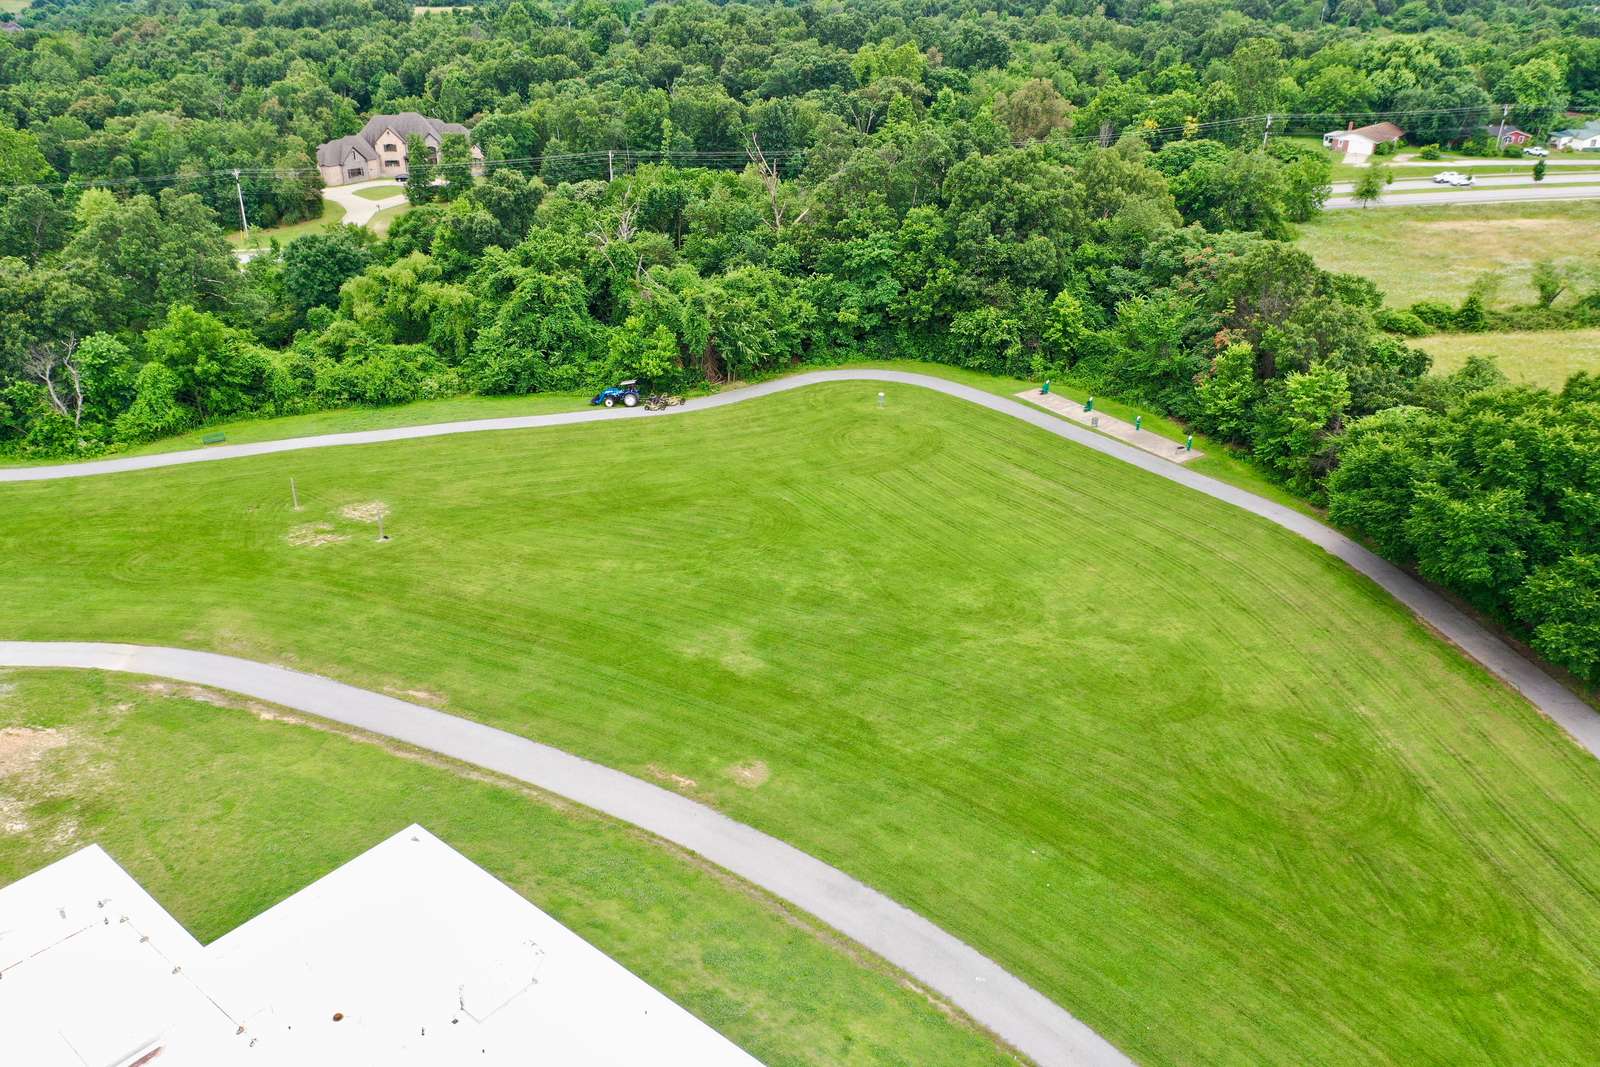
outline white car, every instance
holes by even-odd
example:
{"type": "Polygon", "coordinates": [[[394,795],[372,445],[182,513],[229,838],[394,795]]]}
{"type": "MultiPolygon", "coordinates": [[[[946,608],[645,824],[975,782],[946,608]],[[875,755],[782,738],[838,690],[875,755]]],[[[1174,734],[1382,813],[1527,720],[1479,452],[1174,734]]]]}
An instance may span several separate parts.
{"type": "Polygon", "coordinates": [[[1540,157],[1547,157],[1550,151],[1546,148],[1538,146],[1524,148],[1524,154],[1529,156],[1540,157]]]}
{"type": "Polygon", "coordinates": [[[1437,184],[1453,184],[1456,179],[1463,176],[1456,171],[1445,171],[1437,173],[1432,177],[1432,181],[1437,184]]]}
{"type": "Polygon", "coordinates": [[[1475,183],[1473,177],[1468,174],[1453,174],[1447,183],[1453,187],[1462,188],[1471,188],[1475,183]]]}

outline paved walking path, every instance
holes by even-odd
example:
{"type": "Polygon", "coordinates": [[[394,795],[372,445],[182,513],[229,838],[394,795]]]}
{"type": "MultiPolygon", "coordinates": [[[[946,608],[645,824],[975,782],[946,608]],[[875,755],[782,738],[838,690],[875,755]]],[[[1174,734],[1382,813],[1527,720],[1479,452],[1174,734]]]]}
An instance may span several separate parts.
{"type": "Polygon", "coordinates": [[[51,466],[0,469],[0,483],[90,476],[316,448],[377,443],[475,432],[520,429],[626,419],[669,418],[725,406],[820,383],[858,381],[914,385],[950,395],[1009,416],[1258,515],[1318,545],[1377,583],[1424,621],[1551,717],[1587,748],[1600,757],[1600,713],[1432,589],[1330,527],[1295,510],[1178,465],[1006,397],[930,375],[895,370],[855,369],[811,371],[687,401],[683,405],[655,412],[642,409],[602,409],[391,428],[51,466]]]}
{"type": "Polygon", "coordinates": [[[690,850],[813,915],[906,972],[1044,1067],[1122,1067],[1132,1062],[1062,1008],[966,944],[881,893],[785,843],[682,796],[623,773],[499,729],[318,676],[228,656],[172,648],[100,643],[0,641],[0,666],[76,668],[131,672],[226,690],[355,727],[500,773],[625,821],[690,850]]]}
{"type": "Polygon", "coordinates": [[[1102,413],[1087,410],[1086,406],[1058,393],[1045,393],[1040,389],[1031,389],[1015,394],[1020,398],[1044,407],[1142,450],[1176,463],[1186,463],[1204,456],[1203,452],[1186,448],[1184,443],[1171,441],[1155,433],[1143,431],[1131,423],[1102,413]]]}
{"type": "MultiPolygon", "coordinates": [[[[85,667],[130,670],[228,689],[361,727],[509,774],[651,830],[702,855],[814,914],[917,978],[1041,1064],[1125,1062],[1119,1053],[1066,1012],[965,945],[882,895],[796,850],[669,792],[531,741],[442,713],[297,672],[204,653],[129,645],[0,643],[0,665],[85,667]]],[[[619,419],[674,417],[825,382],[860,381],[921,386],[977,404],[1256,514],[1316,544],[1365,575],[1567,730],[1580,745],[1600,757],[1600,713],[1436,592],[1325,524],[1286,507],[1006,397],[932,376],[902,370],[818,370],[690,401],[664,411],[598,410],[404,427],[57,466],[0,470],[0,483],[98,475],[307,449],[619,419]]]]}

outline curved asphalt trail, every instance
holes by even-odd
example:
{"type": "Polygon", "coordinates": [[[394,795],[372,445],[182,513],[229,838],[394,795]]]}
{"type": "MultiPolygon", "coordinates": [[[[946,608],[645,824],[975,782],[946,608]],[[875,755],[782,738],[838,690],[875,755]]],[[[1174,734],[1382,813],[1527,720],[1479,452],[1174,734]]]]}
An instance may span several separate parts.
{"type": "Polygon", "coordinates": [[[1600,757],[1600,714],[1538,666],[1529,661],[1439,594],[1334,529],[1297,511],[1104,436],[1038,409],[979,389],[932,376],[903,371],[856,369],[812,371],[690,401],[655,413],[641,409],[596,409],[574,412],[465,421],[325,435],[189,451],[50,466],[0,469],[0,483],[82,477],[316,448],[386,442],[475,432],[532,428],[634,418],[657,418],[713,409],[819,383],[845,381],[885,382],[918,386],[956,397],[1014,418],[1260,516],[1320,546],[1381,586],[1420,618],[1555,720],[1589,751],[1600,757]]]}
{"type": "Polygon", "coordinates": [[[314,675],[233,657],[181,649],[106,643],[0,641],[0,666],[111,670],[165,678],[233,692],[355,727],[503,774],[639,827],[695,853],[809,913],[899,967],[1043,1067],[1126,1067],[1131,1061],[1075,1017],[968,945],[876,890],[785,843],[671,791],[507,731],[314,675]]]}
{"type": "MultiPolygon", "coordinates": [[[[210,653],[132,645],[58,642],[0,642],[0,665],[130,671],[229,690],[374,732],[499,772],[624,820],[688,849],[805,910],[904,970],[1040,1064],[1126,1064],[1127,1058],[1060,1007],[970,947],[882,894],[796,849],[670,791],[505,731],[312,675],[210,653]]],[[[996,411],[1256,514],[1322,547],[1368,577],[1567,730],[1583,747],[1600,757],[1600,714],[1441,596],[1389,563],[1313,518],[1012,400],[933,376],[891,370],[834,370],[805,373],[693,401],[661,412],[601,410],[402,427],[57,466],[0,470],[0,483],[90,476],[306,449],[633,418],[650,418],[706,410],[818,383],[841,381],[889,382],[929,388],[996,411]]]]}

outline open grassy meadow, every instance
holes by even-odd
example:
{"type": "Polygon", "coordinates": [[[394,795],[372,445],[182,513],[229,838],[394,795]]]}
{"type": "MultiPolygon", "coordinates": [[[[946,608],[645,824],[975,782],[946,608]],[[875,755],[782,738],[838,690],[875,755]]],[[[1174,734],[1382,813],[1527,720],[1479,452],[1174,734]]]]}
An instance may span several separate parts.
{"type": "Polygon", "coordinates": [[[1409,343],[1428,352],[1434,359],[1436,373],[1449,373],[1460,368],[1472,354],[1493,357],[1513,383],[1540,386],[1559,391],[1570,376],[1581,371],[1600,374],[1600,329],[1522,332],[1511,331],[1470,334],[1444,334],[1412,339],[1409,343]]]}
{"type": "MultiPolygon", "coordinates": [[[[378,690],[428,692],[440,707],[523,733],[688,793],[867,880],[1004,963],[1144,1063],[1581,1062],[1593,1052],[1592,1007],[1600,993],[1600,763],[1372,586],[1310,545],[1265,522],[1015,421],[915,387],[841,382],[680,417],[333,449],[61,482],[0,486],[0,590],[7,638],[135,641],[210,649],[315,671],[378,690]],[[371,505],[388,507],[389,543],[375,541],[371,505]],[[290,510],[291,475],[305,508],[290,510]]],[[[204,833],[193,802],[141,796],[144,832],[204,833]]],[[[474,855],[519,860],[535,834],[503,834],[487,820],[474,855]]],[[[213,805],[252,803],[259,776],[242,774],[209,793],[213,805]]],[[[370,839],[415,817],[451,840],[459,823],[429,818],[418,796],[370,839]]],[[[189,761],[183,729],[170,725],[173,761],[189,761]]],[[[316,776],[307,776],[303,811],[321,811],[316,776]]]]}
{"type": "Polygon", "coordinates": [[[98,842],[203,942],[212,940],[414,821],[423,825],[767,1063],[868,1064],[912,1062],[957,1065],[1014,1062],[985,1036],[953,1021],[923,995],[757,893],[647,836],[534,792],[392,745],[305,721],[290,712],[191,687],[97,672],[0,671],[0,886],[90,842],[98,842]]]}
{"type": "Polygon", "coordinates": [[[1300,228],[1296,243],[1326,269],[1363,275],[1377,283],[1391,306],[1405,306],[1426,298],[1456,303],[1463,299],[1475,281],[1487,271],[1499,270],[1503,277],[1498,299],[1501,304],[1531,304],[1535,296],[1530,280],[1533,263],[1545,258],[1562,265],[1593,264],[1600,255],[1600,201],[1407,207],[1328,212],[1300,228]]]}

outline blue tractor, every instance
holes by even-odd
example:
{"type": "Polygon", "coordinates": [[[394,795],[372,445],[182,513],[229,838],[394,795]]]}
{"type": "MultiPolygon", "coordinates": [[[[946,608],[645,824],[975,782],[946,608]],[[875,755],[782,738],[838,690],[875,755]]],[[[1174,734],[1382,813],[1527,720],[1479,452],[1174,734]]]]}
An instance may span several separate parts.
{"type": "Polygon", "coordinates": [[[637,379],[619,382],[616,386],[605,388],[591,400],[591,405],[602,405],[608,408],[615,406],[619,403],[630,408],[637,406],[640,402],[640,397],[637,379]]]}

